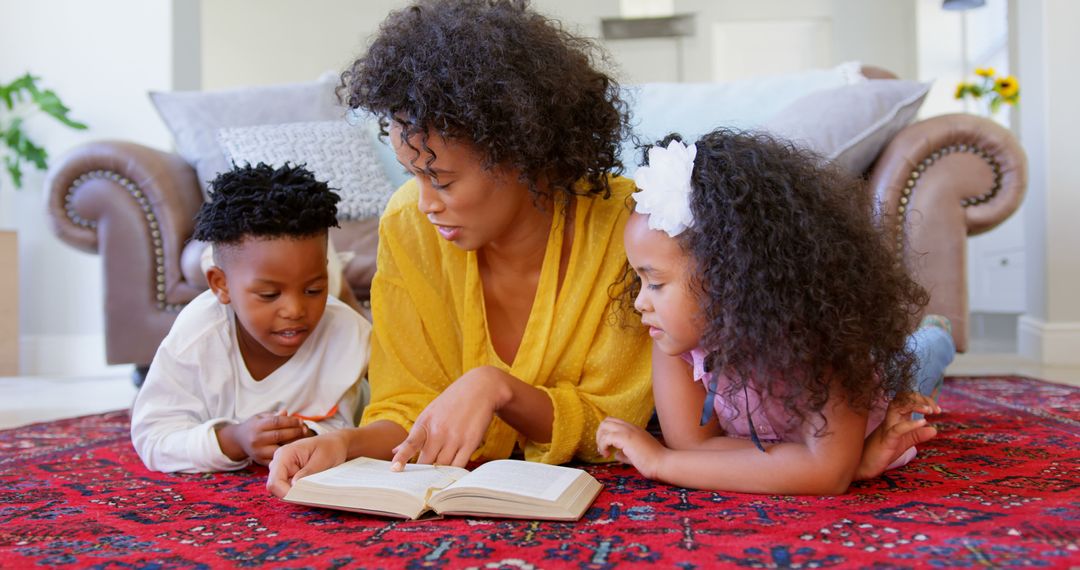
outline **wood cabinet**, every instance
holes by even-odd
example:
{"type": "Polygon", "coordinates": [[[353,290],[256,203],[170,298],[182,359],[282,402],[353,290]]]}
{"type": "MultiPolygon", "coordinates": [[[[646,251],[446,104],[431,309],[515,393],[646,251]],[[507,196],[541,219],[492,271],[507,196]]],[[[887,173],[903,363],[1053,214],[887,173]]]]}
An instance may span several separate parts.
{"type": "Polygon", "coordinates": [[[19,371],[18,355],[19,351],[18,320],[18,248],[16,231],[0,230],[0,376],[10,376],[17,375],[19,371]]]}

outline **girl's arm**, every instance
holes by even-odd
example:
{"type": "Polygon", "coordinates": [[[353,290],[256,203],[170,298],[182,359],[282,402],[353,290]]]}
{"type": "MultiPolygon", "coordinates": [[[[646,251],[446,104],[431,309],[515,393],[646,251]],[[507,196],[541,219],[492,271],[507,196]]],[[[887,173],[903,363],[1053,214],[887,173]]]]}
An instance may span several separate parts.
{"type": "MultiPolygon", "coordinates": [[[[739,445],[730,445],[719,451],[716,445],[696,450],[665,450],[651,472],[642,474],[671,484],[694,488],[770,494],[840,494],[845,492],[853,479],[862,454],[867,415],[850,409],[839,395],[834,394],[823,411],[828,422],[825,434],[818,435],[811,421],[804,426],[801,442],[786,442],[769,446],[764,453],[747,440],[736,440],[739,445]]],[[[733,443],[732,438],[720,437],[725,443],[733,443]]]]}
{"type": "MultiPolygon", "coordinates": [[[[676,450],[718,450],[757,449],[748,439],[724,437],[715,419],[704,427],[699,426],[700,413],[689,410],[700,410],[704,403],[705,391],[699,383],[693,381],[691,366],[683,358],[669,356],[653,348],[653,359],[655,399],[666,446],[676,450]]],[[[930,399],[915,393],[908,401],[901,402],[895,399],[890,403],[884,421],[864,441],[860,464],[854,479],[861,480],[877,477],[909,448],[933,438],[937,432],[925,419],[911,420],[911,413],[933,414],[940,413],[940,407],[930,399]]]]}
{"type": "Polygon", "coordinates": [[[652,351],[653,373],[652,381],[657,414],[659,418],[665,445],[674,450],[714,450],[757,449],[751,441],[743,438],[724,437],[724,433],[715,414],[707,425],[701,427],[700,418],[705,400],[706,392],[700,384],[692,379],[692,365],[679,356],[670,356],[659,350],[654,343],[652,351]]]}
{"type": "Polygon", "coordinates": [[[861,458],[867,417],[850,409],[839,395],[834,394],[824,409],[828,432],[818,437],[812,424],[804,427],[803,442],[771,445],[762,453],[749,440],[722,436],[715,420],[708,426],[698,427],[705,392],[692,380],[690,367],[680,358],[669,356],[654,350],[654,394],[667,448],[649,437],[647,433],[624,422],[610,419],[603,423],[597,433],[597,442],[602,451],[614,447],[619,459],[633,464],[643,475],[672,484],[694,488],[762,493],[793,494],[842,494],[849,486],[861,458]]]}
{"type": "Polygon", "coordinates": [[[672,449],[699,449],[702,445],[717,439],[726,440],[731,438],[717,438],[723,434],[715,415],[707,425],[700,426],[700,417],[706,394],[700,385],[694,381],[692,365],[678,356],[670,356],[663,352],[653,342],[652,349],[652,376],[654,400],[665,444],[672,449]]]}

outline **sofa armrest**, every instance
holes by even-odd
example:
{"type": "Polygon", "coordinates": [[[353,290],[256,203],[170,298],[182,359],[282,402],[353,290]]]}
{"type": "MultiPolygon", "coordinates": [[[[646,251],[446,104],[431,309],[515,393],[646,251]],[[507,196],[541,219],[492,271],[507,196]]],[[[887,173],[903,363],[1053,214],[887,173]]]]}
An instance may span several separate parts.
{"type": "Polygon", "coordinates": [[[201,289],[186,282],[180,270],[181,253],[193,230],[193,217],[204,200],[194,170],[178,156],[133,143],[106,141],[89,143],[76,148],[54,164],[47,178],[48,211],[53,230],[61,240],[83,251],[99,253],[103,258],[104,273],[106,356],[109,363],[149,364],[160,341],[167,333],[179,309],[197,295],[201,289]]]}
{"type": "Polygon", "coordinates": [[[909,125],[890,141],[871,170],[870,185],[880,205],[883,224],[897,255],[910,269],[914,277],[930,294],[931,300],[925,311],[945,315],[952,321],[957,350],[966,351],[968,340],[968,309],[966,267],[966,237],[990,230],[1008,218],[1020,205],[1027,186],[1027,167],[1025,154],[1012,133],[989,119],[968,114],[955,114],[935,117],[909,125]]]}

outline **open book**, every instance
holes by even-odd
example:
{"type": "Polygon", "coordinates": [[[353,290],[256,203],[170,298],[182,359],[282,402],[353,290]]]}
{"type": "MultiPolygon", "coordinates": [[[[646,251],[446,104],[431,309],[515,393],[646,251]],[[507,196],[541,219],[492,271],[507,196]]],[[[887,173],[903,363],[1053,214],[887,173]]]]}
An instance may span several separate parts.
{"type": "Polygon", "coordinates": [[[515,460],[499,460],[486,463],[471,471],[455,467],[408,464],[403,472],[392,472],[388,461],[360,457],[327,470],[304,477],[295,482],[283,500],[298,504],[404,518],[417,519],[430,510],[442,515],[457,515],[556,520],[578,520],[600,491],[602,485],[586,472],[579,469],[515,460]]]}

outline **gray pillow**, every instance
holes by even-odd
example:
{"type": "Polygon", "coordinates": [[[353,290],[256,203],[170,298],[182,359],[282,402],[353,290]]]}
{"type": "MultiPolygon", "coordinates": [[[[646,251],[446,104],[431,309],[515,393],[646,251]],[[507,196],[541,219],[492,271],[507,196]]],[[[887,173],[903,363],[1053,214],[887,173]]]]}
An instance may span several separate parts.
{"type": "Polygon", "coordinates": [[[380,215],[394,189],[379,163],[372,144],[370,130],[363,125],[352,125],[342,119],[332,121],[291,123],[220,129],[218,139],[228,161],[239,165],[263,163],[277,167],[285,163],[304,164],[319,180],[324,181],[339,194],[342,200],[338,205],[338,218],[344,220],[368,218],[380,215]]]}
{"type": "Polygon", "coordinates": [[[869,168],[883,148],[899,131],[913,120],[929,89],[929,84],[903,80],[872,80],[867,82],[814,92],[797,100],[762,125],[760,129],[789,140],[815,151],[847,170],[861,175],[869,168]]]}
{"type": "Polygon", "coordinates": [[[344,117],[345,109],[337,103],[334,91],[337,81],[331,73],[317,81],[304,83],[204,92],[149,92],[153,104],[172,134],[176,150],[196,171],[205,193],[209,181],[229,166],[215,136],[220,128],[307,121],[321,121],[344,117]]]}
{"type": "MultiPolygon", "coordinates": [[[[621,93],[630,106],[634,134],[641,142],[650,144],[672,132],[680,133],[686,140],[695,140],[708,131],[721,126],[738,129],[752,128],[787,107],[804,95],[825,89],[866,82],[859,62],[846,62],[830,69],[813,69],[796,72],[756,77],[726,82],[652,83],[624,86],[621,93]]],[[[634,173],[642,156],[633,141],[624,141],[620,155],[628,177],[634,173]]]]}

